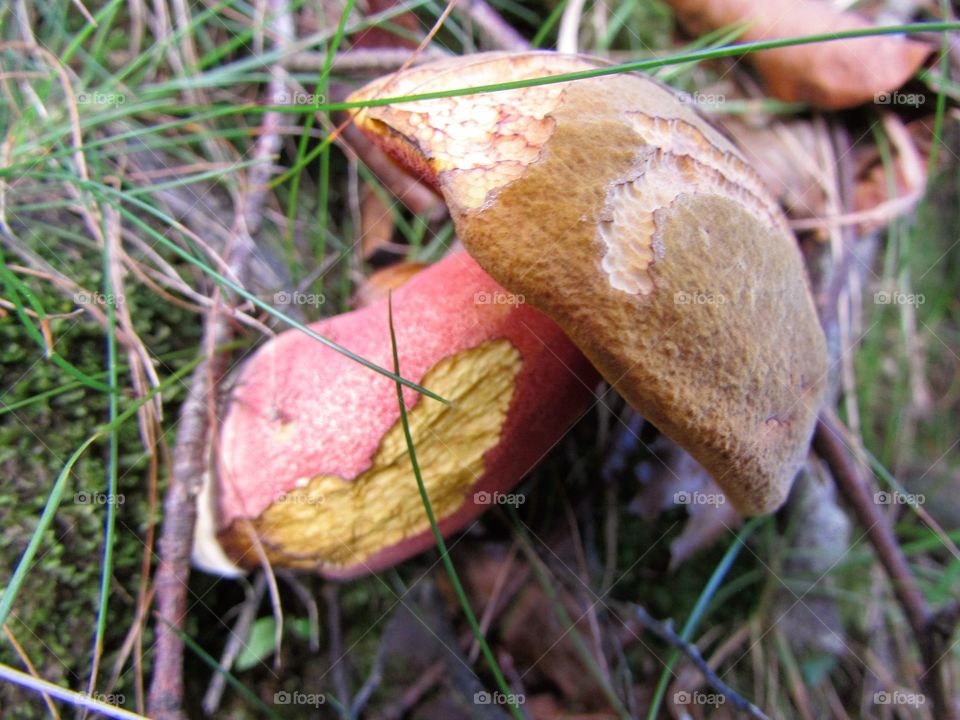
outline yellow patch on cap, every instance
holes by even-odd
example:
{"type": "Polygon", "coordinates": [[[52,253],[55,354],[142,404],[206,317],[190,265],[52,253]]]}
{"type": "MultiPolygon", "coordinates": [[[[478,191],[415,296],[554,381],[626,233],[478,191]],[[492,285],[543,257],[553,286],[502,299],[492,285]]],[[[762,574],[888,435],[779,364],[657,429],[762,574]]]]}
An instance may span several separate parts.
{"type": "MultiPolygon", "coordinates": [[[[402,425],[399,419],[383,438],[369,469],[351,481],[328,475],[317,476],[275,501],[252,525],[271,560],[281,560],[284,566],[311,568],[319,566],[342,567],[361,563],[379,551],[430,528],[412,469],[402,425]]],[[[423,377],[421,384],[451,401],[449,405],[422,399],[407,413],[418,461],[431,505],[438,520],[455,513],[464,503],[465,496],[484,474],[484,455],[498,444],[522,363],[519,351],[506,338],[488,342],[440,361],[423,377]]],[[[246,560],[256,562],[252,552],[246,560]]]]}

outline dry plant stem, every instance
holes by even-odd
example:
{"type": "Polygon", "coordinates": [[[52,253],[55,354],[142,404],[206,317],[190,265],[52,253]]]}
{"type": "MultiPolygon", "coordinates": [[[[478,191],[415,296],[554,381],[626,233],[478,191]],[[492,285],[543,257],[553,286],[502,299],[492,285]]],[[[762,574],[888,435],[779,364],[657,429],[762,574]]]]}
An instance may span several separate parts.
{"type": "Polygon", "coordinates": [[[570,0],[563,12],[558,32],[557,51],[561,53],[575,53],[579,52],[578,40],[585,0],[570,0]]]}
{"type": "Polygon", "coordinates": [[[445,664],[441,661],[437,661],[424,672],[418,681],[405,691],[398,701],[385,709],[381,717],[387,720],[399,720],[425,696],[444,677],[446,670],[445,664]]]}
{"type": "MultiPolygon", "coordinates": [[[[266,577],[265,573],[259,573],[256,578],[254,585],[243,604],[241,610],[228,638],[220,659],[220,666],[228,671],[232,668],[234,662],[243,648],[251,627],[256,618],[259,607],[267,588],[266,577]]],[[[209,716],[214,716],[219,708],[223,692],[226,686],[226,674],[222,672],[217,672],[213,676],[202,701],[202,710],[209,716]]]]}
{"type": "MultiPolygon", "coordinates": [[[[174,456],[171,480],[164,504],[164,521],[160,545],[160,561],[155,582],[158,618],[156,625],[156,652],[148,705],[150,716],[159,720],[183,718],[183,642],[176,630],[181,628],[185,616],[193,533],[196,516],[195,500],[206,473],[211,472],[210,456],[215,446],[216,392],[222,378],[226,360],[213,350],[230,339],[231,331],[223,315],[218,311],[220,291],[214,293],[215,302],[206,319],[203,342],[208,359],[194,370],[188,395],[182,410],[174,456]]],[[[272,166],[266,162],[251,173],[251,186],[244,200],[243,227],[233,240],[226,269],[230,276],[243,276],[255,247],[248,228],[258,228],[265,200],[265,188],[272,166]]],[[[276,137],[278,119],[268,113],[254,153],[258,158],[267,159],[276,153],[279,143],[276,137]]],[[[281,45],[293,37],[292,20],[284,0],[274,0],[271,6],[274,16],[271,26],[279,35],[281,45]]],[[[270,94],[273,101],[285,89],[282,68],[271,68],[270,94]]]]}
{"type": "Polygon", "coordinates": [[[319,652],[320,643],[319,634],[319,610],[312,591],[307,588],[296,574],[280,568],[272,568],[276,578],[282,579],[296,596],[307,613],[310,626],[309,641],[309,648],[312,653],[319,652]]]}
{"type": "MultiPolygon", "coordinates": [[[[519,547],[515,539],[511,545],[505,561],[498,572],[490,597],[480,619],[480,628],[485,637],[488,633],[498,610],[502,610],[504,605],[501,601],[507,581],[511,574],[519,547]]],[[[471,666],[476,662],[480,652],[480,644],[477,639],[473,638],[468,655],[468,661],[471,666]]]]}
{"type": "Polygon", "coordinates": [[[346,656],[343,650],[341,618],[337,584],[328,582],[323,587],[323,595],[327,610],[328,629],[330,636],[330,659],[334,686],[342,704],[348,708],[351,704],[348,680],[344,663],[346,656]]]}
{"type": "Polygon", "coordinates": [[[210,471],[211,433],[209,405],[214,400],[225,366],[225,356],[213,352],[214,348],[229,341],[231,333],[222,315],[213,312],[208,316],[204,333],[204,344],[207,359],[196,368],[191,378],[190,389],[183,405],[175,445],[170,483],[164,502],[164,517],[159,546],[160,559],[154,583],[157,605],[156,637],[153,672],[148,701],[148,715],[155,720],[181,720],[186,717],[182,709],[183,689],[183,641],[176,631],[182,628],[187,609],[186,601],[190,571],[190,558],[196,513],[196,495],[200,488],[204,474],[210,471]]]}
{"type": "Polygon", "coordinates": [[[350,718],[359,718],[373,694],[381,685],[383,678],[383,668],[385,660],[384,653],[384,645],[381,643],[368,676],[354,698],[350,706],[350,718]]]}
{"type": "MultiPolygon", "coordinates": [[[[267,186],[274,172],[274,162],[280,151],[281,142],[279,129],[284,120],[284,113],[272,111],[264,114],[261,124],[261,133],[254,148],[253,157],[257,162],[252,166],[248,178],[249,188],[245,198],[244,218],[249,232],[255,234],[263,215],[263,206],[267,196],[267,186]]],[[[269,4],[271,19],[270,25],[276,39],[276,48],[283,55],[288,44],[296,39],[293,19],[286,0],[271,0],[269,4]]],[[[275,63],[270,68],[270,79],[267,92],[267,102],[272,105],[283,105],[289,93],[287,74],[282,65],[275,63]]]]}
{"type": "Polygon", "coordinates": [[[854,510],[891,581],[895,595],[905,615],[920,651],[923,666],[920,678],[923,691],[931,699],[933,716],[939,720],[958,720],[957,706],[940,665],[949,648],[949,642],[960,613],[953,605],[943,614],[934,615],[930,610],[911,573],[908,564],[887,517],[881,512],[871,496],[865,479],[849,448],[848,436],[842,424],[832,411],[826,411],[820,415],[814,437],[814,446],[818,454],[828,466],[838,487],[854,510]]]}
{"type": "MultiPolygon", "coordinates": [[[[281,668],[283,629],[284,624],[282,606],[279,590],[272,566],[260,541],[255,531],[250,523],[245,521],[242,528],[249,538],[250,544],[257,557],[262,572],[267,582],[275,624],[274,629],[274,656],[273,668],[275,673],[279,672],[281,668]]],[[[216,421],[213,417],[211,418],[211,428],[216,421]]]]}
{"type": "MultiPolygon", "coordinates": [[[[404,48],[377,48],[373,49],[352,49],[334,54],[331,71],[337,74],[380,74],[396,70],[410,61],[412,50],[404,48]]],[[[291,70],[305,72],[316,72],[326,68],[326,54],[318,52],[299,52],[291,55],[286,62],[291,70]]],[[[421,54],[415,57],[413,64],[420,64],[441,58],[448,54],[426,48],[421,54]]]]}
{"type": "MultiPolygon", "coordinates": [[[[11,645],[29,674],[36,679],[41,679],[33,663],[6,623],[2,627],[3,633],[11,645]]],[[[56,706],[53,702],[48,693],[42,693],[42,697],[47,708],[48,712],[53,720],[60,720],[60,715],[56,706]]]]}
{"type": "Polygon", "coordinates": [[[702,656],[697,646],[684,640],[674,631],[670,622],[661,622],[655,619],[641,606],[635,606],[634,611],[640,622],[648,629],[667,643],[681,652],[692,662],[703,675],[708,684],[724,696],[734,708],[747,714],[751,717],[766,720],[767,716],[755,705],[738,694],[721,680],[702,656]]]}
{"type": "Polygon", "coordinates": [[[491,49],[514,51],[529,50],[530,46],[529,42],[512,27],[484,0],[467,0],[457,6],[458,13],[469,18],[488,42],[491,49]]]}

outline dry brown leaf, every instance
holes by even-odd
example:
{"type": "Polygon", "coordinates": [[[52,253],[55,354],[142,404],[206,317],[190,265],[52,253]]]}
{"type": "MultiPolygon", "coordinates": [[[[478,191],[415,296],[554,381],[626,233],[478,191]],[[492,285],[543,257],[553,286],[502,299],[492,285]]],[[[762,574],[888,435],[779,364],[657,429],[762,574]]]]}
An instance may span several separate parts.
{"type": "Polygon", "coordinates": [[[700,550],[713,545],[720,536],[736,530],[742,525],[743,518],[726,499],[721,489],[703,468],[686,452],[667,438],[662,436],[654,443],[659,459],[651,465],[652,471],[638,494],[631,502],[628,509],[644,518],[652,520],[665,510],[681,505],[686,507],[689,517],[681,534],[671,542],[670,570],[673,571],[688,558],[700,550]]]}
{"type": "Polygon", "coordinates": [[[524,706],[525,713],[533,720],[615,720],[618,716],[611,712],[598,712],[582,713],[565,709],[561,703],[552,695],[544,693],[526,698],[524,706]]]}
{"type": "MultiPolygon", "coordinates": [[[[422,28],[419,21],[413,12],[405,12],[391,18],[387,27],[374,26],[365,28],[351,37],[353,48],[416,48],[418,44],[413,38],[391,30],[389,26],[398,27],[416,37],[422,35],[422,28]]],[[[397,0],[367,0],[364,10],[364,15],[369,18],[394,8],[399,4],[397,0]]]]}
{"type": "MultiPolygon", "coordinates": [[[[770,94],[785,101],[803,101],[824,109],[841,109],[872,101],[884,102],[891,92],[902,85],[914,74],[931,52],[931,47],[923,43],[892,36],[872,37],[796,46],[765,51],[749,55],[767,84],[770,94]]],[[[739,40],[757,41],[866,28],[873,24],[858,14],[839,12],[822,0],[669,0],[681,23],[692,32],[697,33],[746,22],[750,25],[739,40]]]]}
{"type": "Polygon", "coordinates": [[[383,201],[378,194],[368,187],[364,192],[360,207],[361,231],[360,235],[361,253],[363,258],[369,261],[377,252],[390,244],[395,226],[394,219],[391,209],[383,201]]]}
{"type": "MultiPolygon", "coordinates": [[[[500,625],[501,644],[519,664],[535,665],[537,672],[548,678],[568,702],[591,708],[603,707],[605,703],[592,675],[585,670],[572,636],[551,608],[551,602],[535,579],[531,579],[514,599],[511,607],[500,625]]],[[[589,606],[561,588],[557,594],[570,617],[576,619],[575,626],[581,637],[590,638],[592,634],[587,616],[589,606]]]]}
{"type": "MultiPolygon", "coordinates": [[[[475,607],[484,608],[484,616],[491,612],[491,627],[496,627],[501,649],[516,665],[535,668],[534,672],[524,677],[526,687],[537,686],[539,677],[550,681],[563,699],[557,702],[568,711],[573,703],[583,711],[603,709],[608,705],[593,676],[584,670],[584,665],[572,636],[552,608],[553,601],[547,596],[522,555],[514,556],[503,546],[487,543],[480,547],[470,549],[458,558],[458,567],[463,568],[465,586],[475,607]],[[491,603],[496,604],[492,612],[488,609],[491,603]]],[[[558,584],[556,601],[561,603],[569,616],[574,619],[577,630],[583,638],[594,638],[589,619],[590,599],[576,596],[558,584]]],[[[548,698],[540,697],[537,712],[527,708],[533,718],[600,718],[604,716],[556,714],[548,698]]],[[[567,539],[551,545],[553,553],[568,567],[576,565],[572,543],[567,539]]],[[[447,592],[449,601],[455,605],[452,592],[447,592]]]]}
{"type": "Polygon", "coordinates": [[[374,273],[360,283],[351,301],[351,306],[356,309],[370,306],[385,297],[389,291],[399,288],[415,275],[429,266],[423,263],[409,262],[400,262],[386,267],[374,273]]]}
{"type": "Polygon", "coordinates": [[[821,172],[816,161],[818,151],[816,133],[811,122],[805,119],[791,120],[784,122],[776,121],[760,126],[745,119],[736,116],[725,119],[723,126],[735,139],[767,186],[792,218],[823,217],[825,210],[825,199],[819,176],[821,172]]]}

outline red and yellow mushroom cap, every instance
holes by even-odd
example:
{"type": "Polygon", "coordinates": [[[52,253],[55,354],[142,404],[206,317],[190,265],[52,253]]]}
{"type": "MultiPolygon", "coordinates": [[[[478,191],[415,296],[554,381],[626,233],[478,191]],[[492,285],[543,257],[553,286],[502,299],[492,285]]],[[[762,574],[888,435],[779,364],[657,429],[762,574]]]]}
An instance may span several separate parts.
{"type": "MultiPolygon", "coordinates": [[[[217,492],[213,507],[217,540],[233,565],[250,568],[260,563],[250,535],[256,535],[270,561],[281,566],[315,570],[332,577],[348,577],[383,569],[434,544],[402,433],[395,383],[293,329],[266,343],[243,367],[233,386],[220,436],[217,492]]],[[[587,406],[597,376],[585,358],[550,319],[498,285],[466,253],[457,253],[420,272],[392,295],[393,313],[401,375],[450,401],[449,406],[405,388],[404,396],[423,479],[442,532],[448,534],[462,527],[512,487],[545,455],[587,406]]],[[[386,298],[364,308],[311,324],[313,330],[383,367],[393,367],[386,298]]],[[[229,572],[223,564],[199,558],[199,564],[229,572]]]]}

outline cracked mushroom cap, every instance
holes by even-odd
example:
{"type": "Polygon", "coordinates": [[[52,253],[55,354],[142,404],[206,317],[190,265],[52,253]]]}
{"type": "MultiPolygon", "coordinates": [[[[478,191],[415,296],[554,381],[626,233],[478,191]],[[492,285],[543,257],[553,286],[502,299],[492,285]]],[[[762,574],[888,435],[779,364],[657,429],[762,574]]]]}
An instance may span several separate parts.
{"type": "MultiPolygon", "coordinates": [[[[269,341],[243,366],[233,388],[221,429],[216,492],[195,560],[199,566],[227,575],[260,563],[250,535],[256,535],[270,561],[279,566],[316,570],[330,577],[350,577],[384,569],[434,544],[403,437],[395,383],[293,329],[269,341]],[[215,532],[219,547],[208,542],[215,532]]],[[[599,376],[554,322],[502,288],[461,251],[420,272],[393,294],[393,312],[401,375],[451,401],[449,406],[404,388],[404,397],[424,483],[443,535],[463,527],[511,488],[545,455],[586,407],[599,376]]],[[[386,297],[370,306],[311,324],[313,330],[381,366],[393,367],[386,297]]]]}
{"type": "MultiPolygon", "coordinates": [[[[779,507],[805,457],[825,386],[826,350],[798,249],[781,210],[733,144],[669,89],[636,72],[515,89],[354,109],[354,122],[398,162],[430,182],[445,197],[464,247],[496,280],[557,321],[603,375],[631,405],[692,454],[711,473],[740,512],[759,515],[779,507]]],[[[478,54],[427,64],[373,82],[350,96],[351,102],[407,96],[607,67],[602,60],[544,52],[478,54]]]]}

